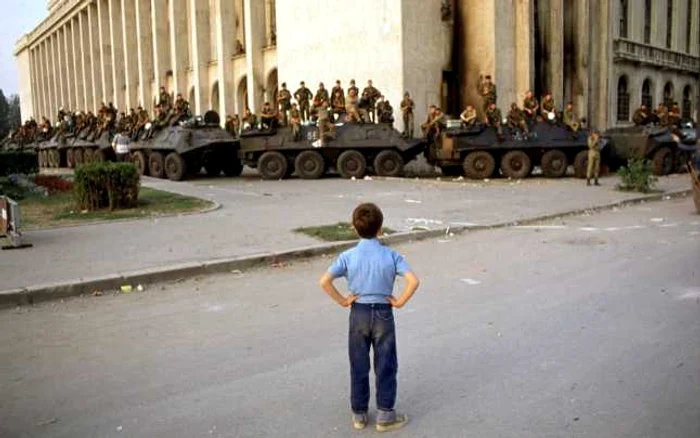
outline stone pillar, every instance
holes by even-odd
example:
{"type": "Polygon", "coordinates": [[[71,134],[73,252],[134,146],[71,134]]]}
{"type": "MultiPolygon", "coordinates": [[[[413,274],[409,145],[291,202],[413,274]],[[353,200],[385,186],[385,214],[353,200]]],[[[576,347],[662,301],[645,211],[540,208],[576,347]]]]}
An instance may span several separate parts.
{"type": "Polygon", "coordinates": [[[44,116],[50,119],[51,115],[49,111],[51,104],[49,90],[49,67],[47,61],[46,39],[40,43],[38,48],[40,61],[40,67],[42,88],[41,93],[43,105],[42,111],[44,116]]]}
{"type": "Polygon", "coordinates": [[[146,109],[150,108],[152,101],[153,59],[153,48],[151,27],[151,0],[133,0],[135,4],[136,30],[137,58],[139,92],[137,97],[138,103],[146,109]]]}
{"type": "Polygon", "coordinates": [[[168,36],[168,13],[166,0],[151,0],[151,21],[153,58],[153,66],[154,86],[152,91],[157,101],[160,87],[167,85],[167,72],[171,69],[170,54],[170,42],[168,36]]]}
{"type": "Polygon", "coordinates": [[[187,5],[187,0],[170,0],[168,13],[170,26],[170,51],[172,59],[171,67],[173,72],[173,76],[174,92],[183,94],[183,96],[187,96],[187,84],[186,71],[189,64],[188,30],[186,9],[187,5]]]}
{"type": "Polygon", "coordinates": [[[99,39],[99,26],[97,10],[98,7],[96,3],[88,4],[87,11],[87,23],[83,22],[87,27],[83,29],[84,37],[87,38],[87,44],[85,58],[85,65],[90,79],[88,98],[88,102],[92,111],[96,114],[100,104],[103,94],[103,87],[102,76],[103,66],[100,61],[101,53],[101,43],[99,39]]]}
{"type": "Polygon", "coordinates": [[[589,85],[590,71],[589,67],[590,61],[590,45],[591,37],[588,33],[590,26],[590,18],[588,0],[575,0],[574,8],[576,12],[575,33],[575,55],[576,75],[574,87],[574,95],[572,99],[575,107],[576,113],[579,117],[584,117],[588,120],[592,120],[589,111],[589,85]]]}
{"type": "Polygon", "coordinates": [[[78,14],[71,19],[68,26],[69,30],[69,38],[68,42],[69,48],[69,64],[73,72],[71,89],[74,102],[74,110],[79,111],[86,111],[87,109],[85,98],[83,63],[78,60],[82,58],[81,41],[79,35],[79,28],[78,24],[79,16],[83,14],[79,10],[78,14]]]}
{"type": "Polygon", "coordinates": [[[263,69],[263,55],[262,50],[264,46],[265,38],[265,5],[263,1],[255,0],[244,0],[244,21],[246,49],[247,73],[248,107],[255,113],[262,105],[264,97],[264,85],[265,81],[263,69]]]}
{"type": "Polygon", "coordinates": [[[65,111],[70,110],[70,102],[67,95],[67,83],[66,85],[67,77],[66,78],[67,68],[65,58],[65,40],[64,38],[65,34],[62,28],[56,29],[56,42],[55,46],[57,65],[57,74],[59,105],[64,108],[65,111]]]}
{"type": "Polygon", "coordinates": [[[112,97],[112,101],[115,107],[120,111],[126,111],[125,106],[126,76],[125,71],[124,46],[121,5],[121,0],[109,0],[109,17],[112,64],[112,75],[114,86],[114,93],[112,97]]]}
{"type": "Polygon", "coordinates": [[[564,39],[564,19],[563,0],[549,0],[549,19],[548,58],[547,74],[548,78],[547,85],[548,90],[552,95],[556,104],[561,107],[564,97],[563,87],[564,88],[563,74],[564,70],[564,49],[563,45],[564,39]]]}
{"type": "Polygon", "coordinates": [[[194,94],[194,100],[191,104],[195,114],[202,114],[209,109],[209,99],[210,91],[208,85],[208,66],[211,51],[210,46],[209,17],[208,15],[209,11],[208,2],[203,2],[199,0],[190,0],[190,20],[191,36],[190,44],[192,51],[192,62],[194,94]]]}
{"type": "Polygon", "coordinates": [[[52,81],[51,93],[52,99],[51,117],[55,117],[56,112],[62,104],[61,102],[60,89],[60,82],[58,76],[58,67],[57,46],[57,39],[56,34],[52,34],[49,38],[49,46],[51,54],[50,65],[51,63],[52,81]]]}
{"type": "Polygon", "coordinates": [[[94,101],[95,90],[93,78],[92,58],[91,55],[92,51],[91,42],[89,36],[89,12],[91,5],[89,5],[79,14],[78,19],[80,56],[78,60],[83,80],[83,109],[86,111],[94,111],[95,102],[94,101]]]}
{"type": "Polygon", "coordinates": [[[38,46],[31,47],[33,84],[33,94],[34,102],[33,100],[35,118],[39,119],[43,114],[43,87],[41,75],[40,59],[39,55],[38,46]]]}
{"type": "Polygon", "coordinates": [[[514,80],[515,84],[515,100],[520,106],[524,97],[524,93],[528,90],[532,90],[534,86],[534,34],[533,30],[534,22],[534,7],[533,0],[517,0],[515,7],[515,64],[513,73],[515,76],[514,80]]]}
{"type": "Polygon", "coordinates": [[[113,49],[112,44],[109,5],[111,0],[97,0],[98,36],[97,45],[100,51],[101,79],[101,103],[106,103],[114,98],[115,90],[115,86],[113,74],[113,49]]]}
{"type": "Polygon", "coordinates": [[[216,15],[217,19],[215,32],[217,43],[217,78],[219,89],[219,108],[213,108],[220,113],[222,124],[227,115],[231,115],[235,111],[234,106],[234,86],[231,75],[227,74],[229,70],[232,55],[235,47],[234,42],[230,35],[236,35],[235,11],[232,2],[225,0],[216,0],[216,15]]]}
{"type": "Polygon", "coordinates": [[[120,8],[121,12],[122,42],[125,75],[124,111],[128,113],[130,109],[137,107],[138,91],[143,85],[138,83],[138,54],[136,29],[135,0],[121,0],[120,8]]]}

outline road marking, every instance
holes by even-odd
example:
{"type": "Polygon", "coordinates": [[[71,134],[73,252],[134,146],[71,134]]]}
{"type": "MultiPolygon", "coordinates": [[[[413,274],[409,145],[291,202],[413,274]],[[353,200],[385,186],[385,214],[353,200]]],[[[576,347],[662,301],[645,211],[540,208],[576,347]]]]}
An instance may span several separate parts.
{"type": "Polygon", "coordinates": [[[460,281],[471,286],[473,286],[481,284],[481,281],[476,280],[469,278],[460,279],[462,280],[460,281]]]}
{"type": "Polygon", "coordinates": [[[599,231],[599,229],[594,227],[583,227],[578,229],[581,231],[583,231],[590,232],[599,231]]]}
{"type": "Polygon", "coordinates": [[[405,201],[406,203],[417,204],[422,204],[422,201],[410,199],[406,199],[405,201]]]}
{"type": "Polygon", "coordinates": [[[660,228],[669,228],[676,227],[680,224],[674,223],[670,224],[663,224],[658,227],[660,228]]]}
{"type": "Polygon", "coordinates": [[[653,218],[649,220],[654,223],[659,223],[664,222],[664,218],[653,218]]]}
{"type": "Polygon", "coordinates": [[[568,229],[568,227],[567,226],[559,225],[528,225],[524,226],[517,226],[513,228],[520,229],[546,229],[557,230],[568,229]]]}
{"type": "Polygon", "coordinates": [[[474,226],[478,226],[480,225],[476,223],[466,222],[450,222],[451,225],[458,226],[470,227],[474,226]]]}

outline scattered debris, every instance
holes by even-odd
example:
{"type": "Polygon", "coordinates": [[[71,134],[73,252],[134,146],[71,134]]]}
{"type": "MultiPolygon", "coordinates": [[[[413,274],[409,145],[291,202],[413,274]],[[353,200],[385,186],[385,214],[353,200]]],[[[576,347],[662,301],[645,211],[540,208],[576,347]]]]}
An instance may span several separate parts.
{"type": "Polygon", "coordinates": [[[136,289],[139,292],[143,292],[145,288],[143,288],[145,287],[139,284],[136,289]]]}
{"type": "Polygon", "coordinates": [[[120,289],[122,293],[130,293],[133,291],[133,287],[130,285],[122,285],[120,289]]]}
{"type": "Polygon", "coordinates": [[[365,175],[364,180],[368,181],[372,181],[372,177],[368,176],[366,176],[365,175]]]}
{"type": "Polygon", "coordinates": [[[116,427],[116,431],[120,432],[124,429],[123,428],[121,425],[116,427]]]}
{"type": "Polygon", "coordinates": [[[235,269],[237,270],[232,270],[231,273],[234,277],[235,278],[242,278],[244,275],[242,271],[235,269]]]}
{"type": "Polygon", "coordinates": [[[460,280],[462,281],[462,282],[467,284],[473,286],[481,284],[481,281],[476,280],[469,278],[464,278],[460,280]]]}
{"type": "Polygon", "coordinates": [[[288,263],[280,262],[274,262],[276,263],[271,263],[270,266],[272,268],[283,268],[288,266],[288,263]]]}
{"type": "Polygon", "coordinates": [[[45,426],[57,423],[59,421],[58,418],[52,418],[48,420],[36,424],[39,427],[45,426]]]}
{"type": "Polygon", "coordinates": [[[95,290],[92,292],[92,296],[97,296],[95,297],[103,296],[103,292],[99,290],[95,290]]]}

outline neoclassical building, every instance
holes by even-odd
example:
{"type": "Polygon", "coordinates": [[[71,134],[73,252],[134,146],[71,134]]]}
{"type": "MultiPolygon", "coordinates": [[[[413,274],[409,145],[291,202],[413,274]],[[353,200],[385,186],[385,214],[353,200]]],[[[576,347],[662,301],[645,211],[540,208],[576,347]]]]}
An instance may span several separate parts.
{"type": "Polygon", "coordinates": [[[559,106],[573,100],[579,114],[601,129],[629,123],[632,111],[642,103],[678,102],[686,116],[697,117],[700,64],[700,0],[72,0],[48,0],[48,18],[17,42],[16,53],[23,117],[53,117],[59,107],[95,111],[102,102],[112,102],[123,111],[140,105],[150,110],[161,86],[188,99],[197,114],[213,108],[222,114],[241,113],[246,106],[256,111],[264,101],[273,101],[282,81],[294,92],[302,79],[313,92],[321,81],[329,88],[339,79],[346,88],[351,78],[362,88],[370,78],[398,110],[398,103],[406,89],[412,93],[417,107],[417,125],[425,118],[427,105],[435,103],[455,115],[468,103],[480,103],[476,87],[480,75],[491,75],[498,86],[498,105],[504,110],[513,102],[522,102],[525,91],[551,92],[559,106]]]}

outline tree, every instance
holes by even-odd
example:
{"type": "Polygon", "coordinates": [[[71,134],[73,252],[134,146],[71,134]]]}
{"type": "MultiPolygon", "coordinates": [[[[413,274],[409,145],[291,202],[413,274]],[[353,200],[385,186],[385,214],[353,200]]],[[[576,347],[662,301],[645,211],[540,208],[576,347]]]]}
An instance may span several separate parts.
{"type": "Polygon", "coordinates": [[[8,128],[11,130],[16,130],[21,126],[22,122],[19,96],[15,94],[16,95],[11,95],[8,104],[8,112],[6,120],[7,120],[8,128]]]}
{"type": "Polygon", "coordinates": [[[0,88],[0,138],[5,138],[9,135],[10,128],[8,123],[9,107],[7,100],[2,90],[0,88]]]}

